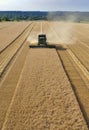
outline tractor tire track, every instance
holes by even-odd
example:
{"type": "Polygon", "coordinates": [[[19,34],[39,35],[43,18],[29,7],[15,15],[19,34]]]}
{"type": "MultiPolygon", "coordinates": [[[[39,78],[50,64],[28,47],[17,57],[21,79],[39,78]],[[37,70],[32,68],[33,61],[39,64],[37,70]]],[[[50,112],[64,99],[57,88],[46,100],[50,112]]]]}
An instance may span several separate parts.
{"type": "MultiPolygon", "coordinates": [[[[69,48],[65,45],[61,45],[60,43],[59,48],[60,48],[58,52],[58,49],[57,51],[61,57],[61,61],[62,61],[64,67],[64,71],[66,66],[67,71],[66,69],[66,73],[72,85],[72,87],[78,102],[79,102],[80,107],[88,126],[89,128],[89,100],[88,102],[89,96],[89,72],[86,68],[81,62],[70,49],[71,48],[69,48]],[[63,56],[64,54],[66,55],[66,58],[70,57],[73,61],[73,63],[72,65],[70,59],[68,62],[66,59],[66,63],[64,60],[65,58],[63,56]],[[61,51],[60,45],[63,46],[64,49],[62,50],[61,51]],[[76,73],[75,65],[76,66],[78,70],[77,71],[76,73]],[[82,86],[82,88],[84,91],[81,90],[80,86],[82,86]],[[67,56],[65,53],[69,53],[68,54],[67,56]],[[62,52],[64,53],[63,55],[62,52]],[[80,69],[80,73],[79,71],[80,69]]],[[[53,30],[55,31],[55,35],[56,33],[55,29],[53,29],[53,30]]],[[[58,37],[58,34],[57,35],[58,37]]]]}
{"type": "Polygon", "coordinates": [[[9,44],[9,46],[7,47],[1,52],[0,57],[0,76],[2,76],[2,75],[6,69],[7,67],[10,63],[14,57],[23,45],[26,40],[28,36],[31,32],[33,28],[33,24],[31,27],[31,23],[23,32],[24,33],[21,33],[19,37],[15,40],[14,39],[13,43],[9,44]]]}
{"type": "Polygon", "coordinates": [[[13,95],[14,92],[20,76],[23,69],[24,64],[26,57],[27,54],[29,50],[28,45],[29,47],[29,42],[27,43],[26,41],[24,44],[16,56],[16,57],[13,63],[12,64],[12,65],[5,76],[3,78],[0,83],[0,130],[2,127],[3,123],[5,119],[6,114],[10,103],[12,99],[13,95]]]}
{"type": "Polygon", "coordinates": [[[75,94],[78,102],[80,106],[82,112],[87,123],[87,124],[89,128],[89,101],[88,103],[89,95],[89,90],[88,92],[89,88],[89,81],[86,79],[88,78],[82,75],[81,64],[80,67],[78,63],[80,62],[75,61],[75,60],[74,56],[73,58],[71,53],[66,50],[65,51],[57,50],[58,54],[61,59],[61,61],[63,65],[65,71],[69,79],[71,84],[72,84],[72,87],[75,94]]]}

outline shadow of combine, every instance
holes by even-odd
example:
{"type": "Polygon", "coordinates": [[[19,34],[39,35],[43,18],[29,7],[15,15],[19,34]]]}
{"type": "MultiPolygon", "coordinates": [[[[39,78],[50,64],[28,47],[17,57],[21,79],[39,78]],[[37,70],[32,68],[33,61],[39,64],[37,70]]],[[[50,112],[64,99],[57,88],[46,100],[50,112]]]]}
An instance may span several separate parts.
{"type": "Polygon", "coordinates": [[[56,50],[65,51],[67,50],[67,47],[63,47],[62,45],[55,45],[56,49],[56,50]]]}

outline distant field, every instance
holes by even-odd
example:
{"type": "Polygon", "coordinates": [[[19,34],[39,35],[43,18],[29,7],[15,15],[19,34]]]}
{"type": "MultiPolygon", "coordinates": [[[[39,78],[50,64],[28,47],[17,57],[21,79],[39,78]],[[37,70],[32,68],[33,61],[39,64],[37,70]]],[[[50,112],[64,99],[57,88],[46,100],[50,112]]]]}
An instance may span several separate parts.
{"type": "Polygon", "coordinates": [[[87,130],[89,129],[89,59],[89,36],[88,38],[89,32],[89,24],[79,23],[54,22],[40,21],[36,22],[31,20],[30,22],[4,22],[0,23],[0,129],[3,130],[15,130],[13,129],[20,130],[31,130],[35,129],[40,130],[87,130]],[[38,48],[40,49],[34,48],[36,49],[29,48],[29,45],[37,45],[38,41],[38,34],[42,34],[40,33],[46,34],[47,38],[47,44],[52,44],[58,46],[54,49],[38,48]]]}

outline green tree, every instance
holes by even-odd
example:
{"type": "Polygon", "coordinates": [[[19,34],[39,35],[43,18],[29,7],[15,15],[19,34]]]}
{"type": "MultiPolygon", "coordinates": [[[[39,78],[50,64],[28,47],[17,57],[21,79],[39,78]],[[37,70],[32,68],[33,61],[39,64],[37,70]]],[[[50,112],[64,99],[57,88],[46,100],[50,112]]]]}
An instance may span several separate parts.
{"type": "Polygon", "coordinates": [[[1,16],[1,21],[10,21],[9,17],[7,16],[3,16],[2,18],[1,16]]]}

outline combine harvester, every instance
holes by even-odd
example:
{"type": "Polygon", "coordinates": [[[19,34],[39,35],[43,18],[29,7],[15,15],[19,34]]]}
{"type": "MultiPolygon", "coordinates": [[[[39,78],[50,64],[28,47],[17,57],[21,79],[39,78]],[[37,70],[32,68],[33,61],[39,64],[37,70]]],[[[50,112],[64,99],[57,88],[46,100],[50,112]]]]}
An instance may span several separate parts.
{"type": "Polygon", "coordinates": [[[57,48],[55,47],[57,46],[53,45],[49,44],[51,45],[47,44],[47,39],[46,34],[41,34],[39,35],[38,36],[38,45],[31,45],[28,47],[33,48],[57,48]]]}

